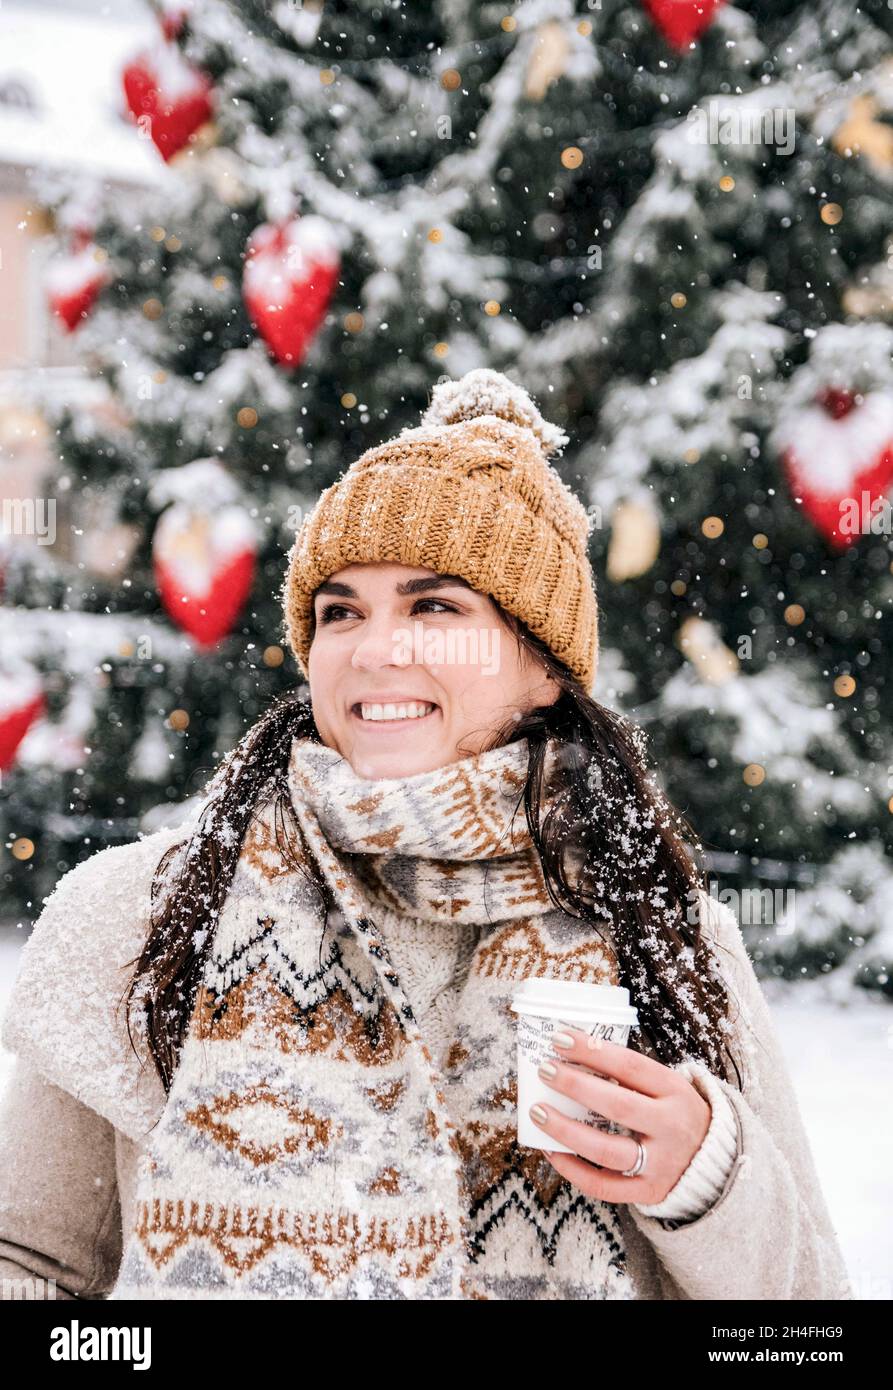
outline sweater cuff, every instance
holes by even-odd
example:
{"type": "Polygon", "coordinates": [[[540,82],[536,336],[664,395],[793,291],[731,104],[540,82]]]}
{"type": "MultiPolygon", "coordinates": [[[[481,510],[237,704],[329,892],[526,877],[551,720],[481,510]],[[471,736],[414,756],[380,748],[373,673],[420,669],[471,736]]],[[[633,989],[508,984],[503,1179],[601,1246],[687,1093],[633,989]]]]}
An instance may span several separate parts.
{"type": "Polygon", "coordinates": [[[704,1214],[721,1196],[737,1155],[737,1129],[734,1112],[730,1101],[712,1073],[700,1062],[685,1062],[674,1069],[687,1077],[711,1106],[711,1121],[701,1146],[676,1184],[661,1202],[653,1204],[632,1203],[643,1215],[675,1222],[691,1221],[704,1214]]]}

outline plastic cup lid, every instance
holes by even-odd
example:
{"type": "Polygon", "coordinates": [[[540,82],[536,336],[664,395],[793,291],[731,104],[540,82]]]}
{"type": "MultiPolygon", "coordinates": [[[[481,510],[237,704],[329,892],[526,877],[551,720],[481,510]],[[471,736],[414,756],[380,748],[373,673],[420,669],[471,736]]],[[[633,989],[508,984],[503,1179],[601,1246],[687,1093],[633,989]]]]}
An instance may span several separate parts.
{"type": "Polygon", "coordinates": [[[529,977],[519,983],[513,994],[510,1007],[514,1012],[547,1017],[561,1016],[570,1021],[617,1023],[638,1026],[638,1016],[635,1007],[630,1004],[628,988],[620,986],[574,981],[555,980],[547,977],[529,977]]]}

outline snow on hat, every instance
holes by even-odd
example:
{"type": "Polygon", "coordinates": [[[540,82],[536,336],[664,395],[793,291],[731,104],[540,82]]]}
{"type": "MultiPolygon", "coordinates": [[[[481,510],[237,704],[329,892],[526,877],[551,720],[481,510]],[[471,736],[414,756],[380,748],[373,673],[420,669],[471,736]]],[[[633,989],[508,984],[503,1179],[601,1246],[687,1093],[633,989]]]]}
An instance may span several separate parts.
{"type": "Polygon", "coordinates": [[[588,552],[589,518],[583,505],[547,460],[569,441],[566,433],[544,419],[528,393],[496,370],[479,367],[457,380],[438,382],[418,427],[407,427],[390,440],[366,450],[338,481],[325,490],[296,533],[282,595],[288,639],[303,675],[309,678],[308,656],[313,634],[313,592],[319,584],[339,569],[355,563],[393,562],[458,575],[525,623],[571,671],[588,694],[593,690],[598,654],[597,599],[588,552]]]}

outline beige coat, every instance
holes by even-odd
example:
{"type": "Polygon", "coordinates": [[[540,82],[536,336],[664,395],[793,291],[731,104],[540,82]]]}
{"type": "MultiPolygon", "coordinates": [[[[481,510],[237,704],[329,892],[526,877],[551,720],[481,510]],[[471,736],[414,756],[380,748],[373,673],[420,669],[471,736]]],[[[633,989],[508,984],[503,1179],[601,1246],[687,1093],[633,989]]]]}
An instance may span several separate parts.
{"type": "MultiPolygon", "coordinates": [[[[3,1044],[19,1055],[0,1112],[0,1288],[4,1297],[15,1297],[15,1281],[28,1277],[55,1281],[56,1298],[104,1298],[114,1284],[122,1252],[122,1231],[131,1227],[141,1134],[155,1121],[165,1101],[159,1078],[147,1068],[135,1093],[127,1030],[112,1020],[127,977],[127,965],[139,950],[148,929],[149,886],[162,851],[183,833],[167,829],[133,844],[102,851],[63,877],[24,948],[20,973],[3,1027],[3,1044]],[[74,988],[87,1041],[72,1060],[63,1021],[74,988]],[[41,1029],[30,1031],[27,1003],[38,988],[41,1004],[41,1029]],[[121,912],[121,884],[126,884],[130,911],[121,912]],[[59,1017],[58,1031],[45,1022],[59,1017]]],[[[630,1274],[642,1299],[741,1300],[848,1299],[853,1295],[774,1028],[733,914],[723,906],[714,916],[716,939],[737,1013],[734,1041],[745,1042],[745,1092],[720,1082],[735,1108],[739,1151],[721,1196],[705,1214],[673,1228],[629,1205],[618,1204],[630,1274]]]]}

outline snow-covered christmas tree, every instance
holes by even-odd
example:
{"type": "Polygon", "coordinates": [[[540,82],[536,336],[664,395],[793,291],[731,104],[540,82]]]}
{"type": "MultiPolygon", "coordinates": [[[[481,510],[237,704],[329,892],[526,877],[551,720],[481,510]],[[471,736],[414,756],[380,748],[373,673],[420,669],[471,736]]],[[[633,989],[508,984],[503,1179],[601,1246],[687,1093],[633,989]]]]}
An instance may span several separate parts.
{"type": "Polygon", "coordinates": [[[435,380],[489,364],[524,384],[572,440],[558,466],[591,509],[603,649],[595,696],[643,723],[667,788],[710,849],[719,887],[773,899],[757,943],[766,971],[826,973],[889,993],[892,952],[882,906],[893,885],[893,706],[891,700],[893,421],[893,135],[893,12],[885,0],[728,4],[689,0],[571,0],[308,3],[196,0],[160,7],[157,43],[122,73],[122,101],[172,174],[157,191],[98,196],[89,222],[63,179],[46,188],[65,259],[48,293],[115,405],[101,417],[57,410],[58,474],[47,486],[80,544],[77,560],[10,558],[3,595],[4,893],[31,917],[63,870],[104,844],[130,839],[198,790],[219,759],[277,694],[300,679],[282,638],[279,595],[287,548],[304,508],[366,447],[417,421],[435,380]]]}

